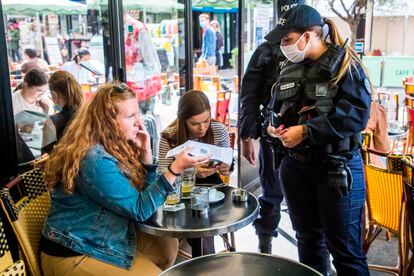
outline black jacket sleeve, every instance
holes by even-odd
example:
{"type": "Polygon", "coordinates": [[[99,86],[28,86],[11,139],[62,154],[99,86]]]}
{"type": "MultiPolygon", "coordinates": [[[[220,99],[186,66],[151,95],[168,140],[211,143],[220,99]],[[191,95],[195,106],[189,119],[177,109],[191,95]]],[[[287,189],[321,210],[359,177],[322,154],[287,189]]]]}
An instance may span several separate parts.
{"type": "Polygon", "coordinates": [[[365,129],[369,116],[370,111],[371,93],[370,84],[367,77],[359,64],[357,64],[357,68],[352,68],[343,78],[338,85],[338,92],[335,101],[335,111],[329,115],[320,115],[306,121],[309,131],[310,145],[324,145],[345,139],[365,129]]]}
{"type": "Polygon", "coordinates": [[[272,49],[266,41],[257,47],[250,60],[243,78],[240,97],[241,97],[240,116],[240,134],[241,138],[245,138],[252,137],[256,139],[261,135],[260,110],[259,108],[261,104],[266,104],[262,101],[266,98],[267,93],[265,84],[266,72],[272,60],[272,49]]]}

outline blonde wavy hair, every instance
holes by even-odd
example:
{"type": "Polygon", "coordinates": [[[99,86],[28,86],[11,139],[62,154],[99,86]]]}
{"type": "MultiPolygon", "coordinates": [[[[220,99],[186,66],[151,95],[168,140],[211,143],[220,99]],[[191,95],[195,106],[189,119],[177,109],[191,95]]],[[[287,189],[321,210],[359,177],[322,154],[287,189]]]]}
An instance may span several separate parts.
{"type": "Polygon", "coordinates": [[[144,188],[145,184],[146,172],[140,162],[140,153],[134,143],[127,141],[116,120],[118,110],[116,104],[131,99],[135,99],[136,95],[130,88],[123,84],[121,89],[119,84],[114,83],[101,86],[93,97],[90,103],[83,105],[67,128],[62,138],[52,152],[48,162],[46,165],[45,178],[49,188],[53,189],[58,185],[64,184],[64,191],[69,194],[73,193],[76,185],[76,178],[79,172],[81,161],[92,146],[98,144],[102,145],[107,152],[118,160],[118,166],[129,179],[133,186],[140,190],[144,188]]]}

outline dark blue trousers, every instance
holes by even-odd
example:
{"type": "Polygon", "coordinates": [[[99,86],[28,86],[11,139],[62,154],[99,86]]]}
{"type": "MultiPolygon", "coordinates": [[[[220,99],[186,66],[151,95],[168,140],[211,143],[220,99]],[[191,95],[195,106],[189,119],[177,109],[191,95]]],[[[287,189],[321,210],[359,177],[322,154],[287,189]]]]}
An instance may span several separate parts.
{"type": "Polygon", "coordinates": [[[280,213],[283,196],[279,178],[279,171],[280,170],[273,168],[273,159],[275,158],[270,145],[265,139],[260,139],[259,164],[259,173],[262,189],[262,193],[259,197],[259,205],[260,203],[259,215],[253,224],[256,230],[256,234],[267,235],[277,237],[277,228],[281,217],[280,213]]]}
{"type": "Polygon", "coordinates": [[[346,196],[340,197],[333,192],[331,188],[327,188],[323,180],[327,169],[319,162],[308,164],[303,164],[287,156],[283,159],[280,168],[280,177],[289,210],[291,220],[298,242],[299,261],[317,270],[326,275],[328,268],[326,249],[333,255],[333,263],[339,276],[358,275],[369,275],[366,257],[362,249],[363,224],[362,220],[365,204],[365,185],[362,161],[359,151],[355,151],[348,165],[351,170],[353,178],[353,185],[351,190],[346,196]]]}

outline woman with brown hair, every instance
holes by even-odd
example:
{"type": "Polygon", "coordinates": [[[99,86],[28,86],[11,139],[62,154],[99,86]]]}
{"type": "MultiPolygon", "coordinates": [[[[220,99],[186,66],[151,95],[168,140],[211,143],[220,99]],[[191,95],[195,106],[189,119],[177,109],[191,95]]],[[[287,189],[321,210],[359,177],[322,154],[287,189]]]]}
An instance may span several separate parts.
{"type": "Polygon", "coordinates": [[[135,93],[125,84],[106,84],[99,88],[92,101],[81,108],[54,149],[46,166],[45,179],[51,191],[51,207],[43,229],[40,243],[42,268],[45,275],[155,275],[173,264],[178,250],[178,241],[174,238],[150,236],[136,230],[135,223],[147,220],[164,202],[171,191],[177,174],[189,167],[198,165],[207,161],[209,157],[190,157],[187,150],[179,154],[163,175],[157,175],[150,146],[150,138],[140,117],[135,93]]]}
{"type": "Polygon", "coordinates": [[[35,68],[26,73],[23,80],[24,82],[18,86],[13,94],[12,93],[13,111],[14,115],[24,110],[36,112],[46,114],[52,114],[53,112],[52,104],[50,100],[47,96],[48,87],[47,86],[48,81],[48,77],[42,70],[35,68]]]}
{"type": "Polygon", "coordinates": [[[60,70],[53,73],[49,79],[49,87],[51,92],[55,110],[60,111],[45,121],[43,131],[42,148],[42,152],[50,153],[54,145],[62,136],[66,127],[82,104],[83,100],[83,96],[80,84],[78,84],[73,75],[63,70],[60,70]]]}
{"type": "MultiPolygon", "coordinates": [[[[222,147],[230,147],[229,135],[225,125],[211,118],[211,109],[209,101],[204,92],[192,90],[181,96],[178,104],[177,119],[166,128],[161,134],[159,149],[159,163],[160,167],[167,167],[175,159],[166,157],[167,152],[171,149],[184,143],[189,140],[194,140],[205,143],[211,144],[222,147]]],[[[222,183],[219,173],[226,175],[230,174],[231,170],[229,165],[222,163],[212,167],[204,165],[197,166],[196,180],[196,184],[204,183],[213,184],[217,184],[222,183]]],[[[214,245],[214,237],[203,238],[203,254],[210,254],[215,252],[214,245]]]]}

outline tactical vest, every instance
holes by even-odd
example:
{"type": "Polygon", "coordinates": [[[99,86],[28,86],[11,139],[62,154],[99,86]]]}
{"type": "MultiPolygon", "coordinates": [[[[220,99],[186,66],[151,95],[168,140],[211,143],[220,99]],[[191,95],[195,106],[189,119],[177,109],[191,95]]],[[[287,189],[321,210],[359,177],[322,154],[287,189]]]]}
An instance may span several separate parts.
{"type": "MultiPolygon", "coordinates": [[[[278,121],[286,127],[304,124],[308,119],[323,115],[330,115],[335,109],[334,99],[338,91],[338,86],[331,81],[332,77],[325,74],[321,74],[321,68],[318,61],[314,64],[307,66],[302,63],[297,64],[291,63],[285,66],[281,72],[277,83],[273,86],[272,93],[272,98],[269,107],[273,109],[275,113],[280,115],[278,121]]],[[[334,143],[322,146],[313,149],[321,153],[332,154],[348,152],[358,147],[360,139],[360,134],[334,143]]],[[[302,150],[305,144],[301,143],[302,150]]]]}

